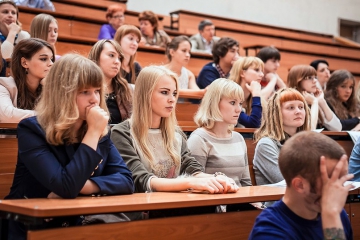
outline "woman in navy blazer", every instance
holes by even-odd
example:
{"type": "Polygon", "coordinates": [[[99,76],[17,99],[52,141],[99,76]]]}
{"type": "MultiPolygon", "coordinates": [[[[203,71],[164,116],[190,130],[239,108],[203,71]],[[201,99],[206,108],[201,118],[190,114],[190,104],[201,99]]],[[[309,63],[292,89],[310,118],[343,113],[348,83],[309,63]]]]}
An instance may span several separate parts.
{"type": "MultiPolygon", "coordinates": [[[[70,54],[64,56],[54,64],[45,81],[43,94],[36,108],[37,116],[22,120],[18,126],[18,160],[12,187],[7,199],[39,198],[74,198],[81,194],[85,195],[94,194],[99,195],[122,194],[131,194],[134,190],[132,176],[122,158],[110,139],[108,133],[108,124],[109,116],[104,97],[103,76],[101,69],[93,62],[79,55],[70,54]]],[[[14,239],[25,238],[25,226],[15,222],[9,222],[9,237],[14,239]]],[[[44,223],[44,227],[51,225],[69,225],[72,220],[77,221],[78,217],[71,219],[55,219],[44,223]]]]}

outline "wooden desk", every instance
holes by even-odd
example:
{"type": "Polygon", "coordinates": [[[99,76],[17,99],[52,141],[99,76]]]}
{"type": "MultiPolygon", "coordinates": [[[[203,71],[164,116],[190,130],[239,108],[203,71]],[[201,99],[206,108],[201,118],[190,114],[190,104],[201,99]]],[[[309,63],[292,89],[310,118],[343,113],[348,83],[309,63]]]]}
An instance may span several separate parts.
{"type": "MultiPolygon", "coordinates": [[[[133,211],[150,210],[218,205],[223,204],[246,203],[250,202],[280,199],[284,193],[285,188],[281,188],[261,186],[243,187],[237,193],[229,194],[221,194],[179,193],[142,193],[130,195],[97,197],[82,197],[75,199],[38,199],[4,200],[0,201],[0,214],[3,218],[24,220],[30,223],[35,223],[43,218],[74,215],[133,211]]],[[[211,239],[247,239],[256,217],[260,213],[259,209],[252,211],[236,212],[217,214],[219,213],[145,220],[87,226],[28,231],[28,239],[56,239],[60,238],[83,239],[91,238],[96,239],[132,239],[136,238],[157,239],[192,239],[196,238],[211,239]]]]}

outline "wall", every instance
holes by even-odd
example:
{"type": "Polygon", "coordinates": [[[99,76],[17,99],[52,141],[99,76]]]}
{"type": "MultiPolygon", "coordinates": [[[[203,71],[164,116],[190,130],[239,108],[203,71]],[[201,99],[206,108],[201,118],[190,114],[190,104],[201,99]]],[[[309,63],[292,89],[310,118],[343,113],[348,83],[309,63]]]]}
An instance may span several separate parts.
{"type": "Polygon", "coordinates": [[[339,18],[360,22],[360,0],[267,0],[183,0],[179,1],[171,0],[128,0],[127,5],[127,9],[137,11],[152,10],[157,13],[166,15],[173,11],[181,9],[232,18],[259,23],[314,32],[334,35],[338,36],[339,18]]]}

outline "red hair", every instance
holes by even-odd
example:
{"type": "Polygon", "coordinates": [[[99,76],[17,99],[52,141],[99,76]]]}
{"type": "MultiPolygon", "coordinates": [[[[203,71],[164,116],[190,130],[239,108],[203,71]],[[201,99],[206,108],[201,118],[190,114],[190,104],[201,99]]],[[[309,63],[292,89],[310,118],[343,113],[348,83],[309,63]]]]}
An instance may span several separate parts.
{"type": "Polygon", "coordinates": [[[106,19],[110,18],[114,15],[113,14],[120,11],[124,13],[124,9],[121,5],[113,4],[115,5],[110,5],[107,9],[106,15],[106,19]]]}

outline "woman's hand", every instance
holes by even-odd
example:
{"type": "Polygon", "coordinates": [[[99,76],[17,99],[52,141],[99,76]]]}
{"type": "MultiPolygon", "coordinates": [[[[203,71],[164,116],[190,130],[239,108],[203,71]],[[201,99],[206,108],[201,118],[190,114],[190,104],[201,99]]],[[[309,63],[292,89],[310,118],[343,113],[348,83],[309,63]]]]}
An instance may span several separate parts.
{"type": "Polygon", "coordinates": [[[7,24],[5,22],[5,25],[7,28],[10,34],[11,33],[17,34],[21,31],[21,27],[15,23],[7,24]]]}
{"type": "Polygon", "coordinates": [[[315,100],[316,102],[316,97],[312,94],[305,91],[302,92],[302,93],[308,105],[312,105],[314,102],[315,100]]]}
{"type": "Polygon", "coordinates": [[[107,126],[108,125],[109,117],[108,113],[103,109],[98,106],[92,105],[86,108],[86,119],[88,126],[88,131],[94,131],[98,133],[99,133],[100,136],[101,134],[107,126]]]}
{"type": "Polygon", "coordinates": [[[224,193],[230,193],[237,192],[239,189],[239,187],[238,187],[233,179],[228,177],[224,175],[217,175],[216,178],[216,180],[220,182],[224,189],[224,193]]]}
{"type": "Polygon", "coordinates": [[[247,82],[245,86],[246,86],[246,87],[251,93],[253,97],[259,97],[261,94],[261,86],[259,82],[255,81],[251,81],[250,86],[247,82]]]}

